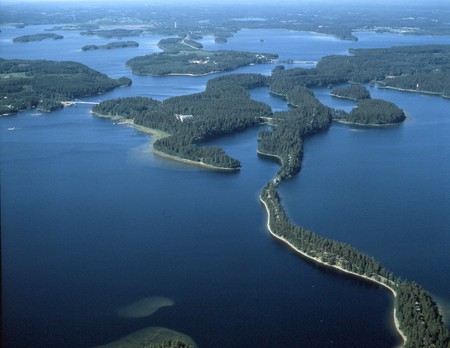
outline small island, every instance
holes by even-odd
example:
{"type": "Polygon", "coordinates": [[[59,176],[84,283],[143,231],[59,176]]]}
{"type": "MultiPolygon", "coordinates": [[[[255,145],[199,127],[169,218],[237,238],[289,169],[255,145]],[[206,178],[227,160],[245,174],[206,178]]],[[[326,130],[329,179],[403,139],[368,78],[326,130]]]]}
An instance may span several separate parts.
{"type": "Polygon", "coordinates": [[[23,43],[37,41],[41,41],[47,39],[59,40],[65,38],[61,35],[59,35],[51,33],[41,33],[43,34],[26,35],[14,38],[13,41],[15,43],[23,43]]]}
{"type": "Polygon", "coordinates": [[[63,107],[63,101],[73,100],[75,98],[94,95],[108,91],[117,87],[131,85],[131,80],[124,77],[117,79],[113,79],[82,64],[68,61],[62,62],[39,60],[12,60],[0,59],[0,88],[3,92],[0,102],[0,115],[9,115],[28,109],[37,108],[42,111],[49,112],[63,107]]]}
{"type": "Polygon", "coordinates": [[[330,95],[334,97],[348,99],[356,101],[370,98],[370,92],[363,86],[359,84],[354,84],[345,87],[341,87],[333,89],[330,93],[330,95]]]}
{"type": "Polygon", "coordinates": [[[358,101],[357,106],[349,114],[341,111],[340,116],[335,118],[336,121],[355,124],[358,125],[372,126],[379,125],[391,125],[398,124],[404,121],[406,117],[403,111],[394,104],[380,99],[365,99],[358,101]]]}
{"type": "Polygon", "coordinates": [[[133,41],[115,41],[117,42],[113,42],[103,45],[86,45],[81,48],[83,51],[96,50],[106,49],[106,50],[119,48],[134,47],[138,47],[140,43],[133,41]]]}

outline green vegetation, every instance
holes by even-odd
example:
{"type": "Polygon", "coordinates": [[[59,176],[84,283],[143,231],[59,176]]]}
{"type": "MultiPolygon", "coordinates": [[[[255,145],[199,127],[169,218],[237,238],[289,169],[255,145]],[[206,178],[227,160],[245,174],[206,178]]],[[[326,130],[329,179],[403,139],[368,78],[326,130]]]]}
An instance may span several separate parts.
{"type": "Polygon", "coordinates": [[[403,111],[394,104],[380,99],[366,99],[358,101],[357,106],[349,114],[341,112],[341,116],[336,119],[357,124],[376,125],[386,125],[400,123],[405,120],[405,115],[403,111]]]}
{"type": "Polygon", "coordinates": [[[97,348],[122,348],[126,347],[155,348],[196,348],[197,346],[192,338],[182,333],[163,327],[148,327],[132,333],[118,340],[102,346],[97,346],[97,348]]]}
{"type": "Polygon", "coordinates": [[[223,76],[210,80],[204,92],[190,95],[170,98],[162,102],[154,100],[150,98],[138,97],[110,100],[101,103],[93,108],[93,112],[98,114],[112,117],[119,116],[133,120],[135,124],[149,128],[161,130],[172,135],[157,140],[154,144],[154,149],[172,156],[224,169],[237,169],[241,166],[239,161],[228,156],[221,148],[200,146],[198,145],[207,140],[223,135],[239,131],[264,122],[263,118],[273,116],[270,107],[265,104],[250,99],[247,89],[264,85],[268,82],[265,76],[254,74],[237,74],[223,76]]]}
{"type": "Polygon", "coordinates": [[[426,290],[416,283],[402,280],[396,277],[373,258],[346,244],[323,237],[292,224],[287,217],[276,189],[277,183],[271,182],[264,187],[260,197],[266,207],[269,218],[269,227],[273,234],[291,245],[304,255],[328,266],[338,268],[384,285],[393,291],[395,298],[395,304],[396,316],[400,324],[400,329],[406,336],[408,341],[402,346],[406,348],[429,347],[448,347],[450,343],[450,336],[439,312],[437,305],[426,290]]]}
{"type": "Polygon", "coordinates": [[[427,347],[450,347],[450,335],[448,330],[443,321],[436,304],[429,293],[422,287],[415,282],[399,281],[396,288],[397,296],[395,303],[395,307],[401,330],[407,335],[408,340],[404,348],[427,347]]]}
{"type": "Polygon", "coordinates": [[[83,35],[93,36],[93,35],[102,37],[107,38],[120,38],[132,36],[139,36],[143,33],[143,29],[114,29],[104,30],[98,29],[100,30],[89,30],[81,32],[80,34],[83,35]]]}
{"type": "MultiPolygon", "coordinates": [[[[257,152],[276,159],[280,164],[280,168],[272,180],[266,184],[261,193],[260,198],[267,210],[269,222],[268,227],[272,234],[289,244],[305,256],[330,267],[337,268],[380,284],[387,287],[394,293],[396,314],[401,332],[408,338],[403,347],[448,347],[450,343],[450,336],[436,305],[429,294],[417,284],[399,279],[373,258],[346,244],[323,237],[291,223],[284,210],[276,187],[284,180],[299,172],[303,154],[302,142],[305,137],[328,127],[332,116],[345,113],[330,109],[320,104],[305,86],[324,85],[334,79],[332,75],[322,75],[316,70],[294,69],[286,71],[279,67],[274,70],[271,80],[270,89],[285,96],[291,104],[297,105],[293,110],[276,113],[272,119],[273,130],[260,132],[257,152]]],[[[358,102],[358,107],[346,116],[351,122],[366,123],[380,122],[390,123],[402,121],[404,113],[394,105],[385,101],[374,99],[363,99],[358,102]]]]}
{"type": "Polygon", "coordinates": [[[171,75],[205,75],[219,72],[236,70],[235,69],[252,64],[260,64],[273,62],[277,55],[269,54],[261,54],[248,52],[228,51],[194,51],[190,50],[178,51],[174,53],[163,52],[158,54],[154,54],[136,57],[127,61],[126,65],[130,67],[135,74],[142,75],[154,75],[158,76],[171,75]]]}
{"type": "Polygon", "coordinates": [[[13,41],[15,43],[23,43],[35,41],[41,41],[47,39],[51,39],[55,40],[59,39],[63,39],[63,36],[55,34],[49,33],[46,33],[42,34],[26,35],[14,38],[13,41]]]}
{"type": "Polygon", "coordinates": [[[272,120],[273,129],[260,132],[258,138],[258,152],[264,155],[275,156],[281,163],[281,167],[274,180],[276,182],[294,175],[300,171],[301,162],[303,157],[303,140],[307,136],[329,127],[332,121],[332,110],[318,101],[310,90],[304,87],[298,87],[291,92],[295,94],[298,105],[294,108],[287,111],[275,112],[272,120]]]}
{"type": "Polygon", "coordinates": [[[202,49],[203,47],[201,43],[185,38],[166,38],[168,39],[163,39],[158,42],[158,47],[167,53],[175,54],[179,53],[183,51],[189,51],[202,49]]]}
{"type": "Polygon", "coordinates": [[[10,60],[0,59],[0,114],[12,114],[19,111],[37,107],[43,111],[51,111],[62,107],[61,101],[70,100],[79,97],[88,96],[102,93],[120,86],[130,85],[132,81],[127,78],[112,79],[82,64],[74,62],[60,62],[41,60],[10,60]]]}
{"type": "Polygon", "coordinates": [[[371,81],[381,81],[380,86],[394,88],[410,90],[418,92],[439,94],[445,96],[450,96],[450,45],[423,45],[419,46],[410,46],[375,49],[357,49],[351,50],[352,56],[329,56],[322,59],[317,66],[317,73],[322,76],[331,76],[338,80],[345,81],[353,81],[363,83],[371,81]]]}
{"type": "Polygon", "coordinates": [[[84,51],[92,50],[105,49],[125,48],[128,47],[138,47],[139,45],[140,44],[134,41],[116,41],[118,42],[113,42],[103,45],[87,45],[80,48],[84,51]]]}
{"type": "Polygon", "coordinates": [[[363,86],[359,84],[351,84],[350,86],[342,87],[333,89],[330,93],[331,96],[353,100],[357,101],[362,99],[366,99],[370,98],[370,92],[363,86]]]}

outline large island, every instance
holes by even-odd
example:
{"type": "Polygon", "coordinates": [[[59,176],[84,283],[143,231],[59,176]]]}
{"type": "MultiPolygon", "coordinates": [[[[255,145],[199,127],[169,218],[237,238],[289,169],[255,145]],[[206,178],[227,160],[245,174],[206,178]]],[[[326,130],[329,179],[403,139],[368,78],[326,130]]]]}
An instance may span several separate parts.
{"type": "Polygon", "coordinates": [[[153,75],[157,76],[176,75],[201,76],[215,73],[234,70],[241,67],[253,64],[261,64],[273,62],[278,56],[274,54],[231,51],[204,51],[201,44],[187,38],[181,39],[164,39],[160,41],[158,45],[165,52],[136,57],[127,61],[126,65],[132,69],[133,73],[140,75],[153,75]]]}
{"type": "Polygon", "coordinates": [[[0,102],[0,115],[9,115],[23,110],[35,108],[48,112],[63,107],[63,101],[71,100],[75,98],[94,95],[108,91],[120,86],[126,86],[131,84],[131,80],[124,77],[117,79],[113,79],[82,64],[74,62],[61,62],[41,60],[10,60],[0,59],[0,89],[3,93],[0,102]]]}

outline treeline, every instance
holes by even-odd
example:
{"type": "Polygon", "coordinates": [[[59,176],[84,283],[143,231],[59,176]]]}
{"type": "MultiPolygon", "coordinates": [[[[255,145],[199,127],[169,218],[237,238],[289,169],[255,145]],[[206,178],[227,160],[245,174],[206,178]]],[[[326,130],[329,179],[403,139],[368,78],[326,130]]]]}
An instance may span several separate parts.
{"type": "Polygon", "coordinates": [[[332,121],[332,110],[318,101],[310,90],[304,87],[297,87],[290,92],[295,99],[296,103],[296,107],[286,111],[282,111],[274,113],[272,130],[266,130],[259,133],[258,140],[258,149],[259,153],[277,157],[281,163],[281,167],[278,172],[275,180],[278,181],[296,174],[299,172],[303,155],[303,139],[307,136],[329,127],[332,121]]]}
{"type": "Polygon", "coordinates": [[[165,52],[167,53],[176,54],[180,53],[182,51],[186,51],[197,50],[203,48],[202,44],[191,39],[183,38],[165,38],[167,39],[162,39],[158,42],[157,46],[165,52]]]}
{"type": "Polygon", "coordinates": [[[397,318],[400,324],[400,328],[407,338],[404,348],[449,347],[450,343],[450,335],[436,304],[428,292],[421,286],[413,282],[401,280],[381,265],[378,261],[347,244],[326,238],[304,229],[291,223],[286,215],[277,192],[275,183],[270,182],[263,189],[260,197],[267,207],[270,220],[270,228],[273,233],[282,238],[306,255],[330,266],[337,267],[384,284],[395,291],[396,295],[394,302],[397,318]]]}
{"type": "Polygon", "coordinates": [[[330,91],[330,95],[332,96],[358,101],[358,100],[367,99],[371,97],[369,91],[363,86],[359,84],[350,84],[352,85],[348,86],[336,88],[330,91]]]}
{"type": "Polygon", "coordinates": [[[61,101],[69,100],[80,97],[93,95],[105,92],[120,86],[131,85],[131,80],[127,78],[113,79],[82,64],[74,62],[60,62],[41,60],[10,60],[0,59],[0,88],[2,95],[0,102],[0,114],[10,114],[36,107],[44,111],[51,111],[62,107],[61,101]]]}
{"type": "Polygon", "coordinates": [[[268,80],[265,76],[254,74],[236,74],[223,76],[210,80],[204,92],[185,96],[173,97],[161,102],[150,98],[138,97],[110,100],[101,103],[93,108],[93,112],[109,116],[119,116],[131,119],[137,124],[146,127],[160,130],[171,134],[171,136],[159,139],[154,144],[154,148],[167,154],[201,163],[208,164],[216,167],[236,169],[240,167],[240,162],[230,157],[220,148],[199,146],[203,141],[219,136],[246,129],[263,122],[262,117],[272,117],[272,111],[268,105],[250,99],[247,88],[264,85],[268,80]]]}
{"type": "Polygon", "coordinates": [[[144,31],[141,29],[102,29],[98,30],[87,30],[80,33],[80,35],[93,36],[98,36],[106,38],[114,38],[112,37],[120,38],[132,36],[140,36],[144,31]]]}
{"type": "Polygon", "coordinates": [[[41,41],[47,39],[52,39],[56,40],[65,38],[63,36],[51,33],[44,33],[42,34],[26,35],[14,38],[13,41],[15,43],[23,43],[35,41],[41,41]]]}
{"type": "Polygon", "coordinates": [[[421,286],[414,282],[399,281],[396,288],[397,296],[395,303],[395,307],[401,330],[405,333],[408,338],[405,348],[428,347],[450,347],[450,337],[449,332],[443,321],[438,309],[437,305],[428,292],[421,286]]]}
{"type": "Polygon", "coordinates": [[[196,345],[192,344],[181,339],[176,338],[174,339],[165,339],[164,341],[156,343],[150,343],[147,348],[196,348],[196,345]]]}
{"type": "Polygon", "coordinates": [[[372,49],[350,49],[351,56],[328,56],[320,60],[316,68],[319,74],[325,76],[334,76],[343,80],[363,83],[371,81],[381,81],[386,86],[423,92],[429,92],[448,96],[450,91],[450,81],[449,77],[450,69],[450,45],[424,45],[420,46],[410,46],[372,49]]]}
{"type": "Polygon", "coordinates": [[[86,45],[81,48],[84,51],[92,50],[105,49],[126,48],[124,47],[138,47],[140,43],[133,41],[115,41],[117,42],[113,42],[103,45],[86,45]]]}
{"type": "Polygon", "coordinates": [[[272,62],[276,55],[270,54],[261,54],[248,52],[230,51],[193,51],[191,52],[186,50],[177,54],[173,54],[165,52],[137,57],[130,59],[125,64],[132,69],[133,73],[140,75],[154,75],[161,76],[175,74],[198,75],[202,75],[219,72],[236,70],[235,69],[252,64],[259,64],[272,62]]]}
{"type": "Polygon", "coordinates": [[[404,121],[406,117],[402,109],[398,108],[395,104],[379,99],[364,99],[357,102],[357,107],[352,109],[350,113],[341,112],[338,120],[342,120],[353,123],[371,125],[386,125],[400,123],[404,121]]]}
{"type": "Polygon", "coordinates": [[[422,46],[411,46],[374,49],[356,49],[350,50],[353,55],[328,56],[321,59],[315,68],[311,69],[298,68],[290,69],[285,69],[281,66],[275,68],[272,75],[271,92],[287,96],[290,102],[290,90],[296,86],[314,87],[327,86],[347,82],[365,83],[372,81],[380,81],[380,87],[387,87],[439,94],[445,96],[450,96],[450,45],[424,45],[422,46]]]}
{"type": "Polygon", "coordinates": [[[326,238],[316,234],[301,227],[291,223],[283,208],[276,188],[276,184],[269,183],[262,189],[261,198],[267,207],[270,218],[270,228],[272,232],[286,240],[297,249],[311,257],[333,266],[337,266],[341,268],[355,273],[362,276],[371,277],[391,287],[398,281],[392,273],[387,270],[377,261],[373,258],[361,252],[348,244],[326,238]]]}
{"type": "Polygon", "coordinates": [[[326,74],[321,72],[315,68],[308,69],[304,68],[284,69],[284,66],[277,66],[272,72],[270,86],[270,90],[272,93],[282,95],[286,97],[289,103],[297,106],[298,98],[295,92],[295,88],[300,87],[309,87],[307,88],[326,86],[347,82],[349,80],[344,76],[339,76],[332,74],[326,74]]]}

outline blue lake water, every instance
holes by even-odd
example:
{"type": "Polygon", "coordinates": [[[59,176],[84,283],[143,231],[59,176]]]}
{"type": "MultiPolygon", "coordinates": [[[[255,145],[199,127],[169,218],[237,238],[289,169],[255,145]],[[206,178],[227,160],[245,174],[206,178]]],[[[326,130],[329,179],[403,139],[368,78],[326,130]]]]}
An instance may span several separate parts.
{"type": "MultiPolygon", "coordinates": [[[[239,173],[218,173],[164,159],[151,154],[150,137],[127,126],[92,117],[86,104],[46,114],[29,111],[0,119],[0,132],[2,259],[2,326],[4,347],[88,347],[104,344],[151,325],[178,330],[192,337],[202,347],[325,347],[395,347],[400,341],[392,325],[392,297],[382,288],[324,269],[301,258],[266,234],[266,216],[257,196],[279,166],[256,155],[257,128],[212,141],[240,160],[243,166],[239,173]],[[149,296],[166,296],[176,303],[144,319],[124,319],[115,314],[118,308],[149,296]]],[[[383,129],[356,128],[338,124],[306,141],[302,174],[281,185],[280,192],[289,215],[295,222],[326,236],[347,242],[376,258],[398,275],[421,283],[445,304],[450,303],[450,237],[449,232],[450,182],[449,101],[441,98],[370,88],[372,96],[394,101],[408,113],[408,119],[402,126],[383,129]]],[[[129,76],[134,85],[85,99],[95,101],[118,97],[143,95],[159,99],[201,91],[210,77],[143,77],[132,75],[123,63],[134,56],[157,52],[158,36],[135,37],[141,47],[104,51],[83,52],[80,48],[87,44],[103,44],[113,40],[82,36],[75,32],[59,32],[65,39],[13,45],[13,37],[40,32],[49,25],[22,28],[2,27],[0,53],[1,58],[76,60],[113,77],[129,76]]],[[[279,53],[281,59],[316,60],[327,54],[346,54],[349,47],[385,47],[402,44],[450,42],[450,37],[421,37],[359,33],[360,41],[354,43],[314,34],[267,30],[263,31],[241,31],[224,46],[202,41],[207,49],[241,49],[279,53]]],[[[286,109],[286,103],[263,89],[252,90],[252,98],[266,101],[276,110],[286,109]]],[[[325,104],[349,109],[354,103],[329,97],[327,88],[313,91],[325,104]]],[[[237,71],[269,74],[274,65],[245,67],[237,71]]]]}

